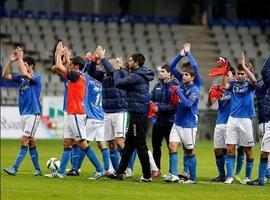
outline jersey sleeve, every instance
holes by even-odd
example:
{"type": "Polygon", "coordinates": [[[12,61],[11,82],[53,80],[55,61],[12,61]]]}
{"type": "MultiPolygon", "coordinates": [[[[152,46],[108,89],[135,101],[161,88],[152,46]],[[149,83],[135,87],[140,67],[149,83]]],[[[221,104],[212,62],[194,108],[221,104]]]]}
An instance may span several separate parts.
{"type": "Polygon", "coordinates": [[[14,82],[21,84],[22,82],[22,78],[24,78],[20,75],[15,73],[11,73],[13,81],[14,82]]]}

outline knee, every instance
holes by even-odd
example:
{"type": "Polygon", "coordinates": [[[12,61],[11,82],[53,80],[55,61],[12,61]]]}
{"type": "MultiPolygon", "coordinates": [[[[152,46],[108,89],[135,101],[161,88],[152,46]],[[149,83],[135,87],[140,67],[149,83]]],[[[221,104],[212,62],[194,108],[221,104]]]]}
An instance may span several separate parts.
{"type": "Polygon", "coordinates": [[[195,149],[189,149],[188,151],[187,149],[187,154],[188,156],[192,156],[195,155],[195,149]]]}
{"type": "Polygon", "coordinates": [[[36,140],[34,138],[30,138],[29,141],[29,148],[32,148],[36,146],[36,140]]]}
{"type": "Polygon", "coordinates": [[[227,148],[227,154],[230,155],[234,155],[235,153],[235,146],[233,145],[228,145],[227,148]]]}
{"type": "Polygon", "coordinates": [[[252,159],[253,157],[252,149],[250,146],[249,148],[245,148],[245,152],[246,156],[248,159],[252,159]]]}
{"type": "Polygon", "coordinates": [[[29,144],[29,137],[23,136],[21,139],[21,145],[24,146],[28,146],[29,144]]]}
{"type": "Polygon", "coordinates": [[[215,155],[222,155],[224,153],[224,149],[214,149],[215,155]]]}
{"type": "Polygon", "coordinates": [[[112,140],[110,141],[108,141],[108,146],[110,150],[112,150],[116,149],[116,145],[114,141],[112,140]]]}
{"type": "Polygon", "coordinates": [[[71,148],[72,146],[72,140],[70,139],[64,139],[64,143],[63,144],[64,148],[71,148]]]}
{"type": "Polygon", "coordinates": [[[169,152],[172,153],[177,151],[177,144],[173,143],[169,143],[169,147],[168,145],[169,149],[169,152]]]}

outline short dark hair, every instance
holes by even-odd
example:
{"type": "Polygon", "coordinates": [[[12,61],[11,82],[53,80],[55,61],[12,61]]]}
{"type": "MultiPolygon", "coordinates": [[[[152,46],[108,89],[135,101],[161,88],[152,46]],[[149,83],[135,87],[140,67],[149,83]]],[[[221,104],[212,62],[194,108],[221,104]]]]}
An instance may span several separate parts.
{"type": "Polygon", "coordinates": [[[78,65],[79,67],[80,72],[84,67],[84,65],[85,63],[83,58],[79,56],[76,56],[70,59],[74,65],[78,65]]]}
{"type": "Polygon", "coordinates": [[[244,71],[244,69],[242,65],[243,64],[239,64],[237,67],[237,70],[240,71],[244,71]]]}
{"type": "Polygon", "coordinates": [[[171,73],[170,68],[168,64],[163,64],[161,67],[161,69],[165,69],[168,73],[171,73]]]}
{"type": "Polygon", "coordinates": [[[25,61],[29,66],[32,65],[34,70],[35,66],[35,60],[32,58],[34,57],[26,56],[23,58],[24,63],[25,61]]]}
{"type": "Polygon", "coordinates": [[[191,66],[189,67],[185,67],[183,70],[183,72],[185,72],[189,73],[191,77],[195,77],[196,78],[195,72],[192,68],[191,66]]]}
{"type": "Polygon", "coordinates": [[[186,68],[190,68],[191,66],[190,62],[187,62],[182,64],[182,69],[184,70],[186,68]]]}
{"type": "Polygon", "coordinates": [[[144,55],[140,53],[136,53],[130,56],[132,57],[134,62],[138,62],[138,64],[140,67],[144,65],[145,59],[144,55]]]}

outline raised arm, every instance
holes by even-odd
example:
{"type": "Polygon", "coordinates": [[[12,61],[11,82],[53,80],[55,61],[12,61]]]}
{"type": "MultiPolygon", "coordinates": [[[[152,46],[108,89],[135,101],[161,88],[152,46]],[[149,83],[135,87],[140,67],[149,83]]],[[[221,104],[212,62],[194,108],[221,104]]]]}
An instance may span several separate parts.
{"type": "Polygon", "coordinates": [[[23,56],[23,51],[22,49],[18,47],[16,50],[15,50],[18,57],[19,62],[19,66],[20,74],[26,78],[29,79],[33,79],[33,77],[28,71],[24,63],[23,56]]]}
{"type": "Polygon", "coordinates": [[[2,73],[2,77],[8,80],[13,80],[13,77],[12,77],[10,69],[12,65],[12,63],[18,60],[18,57],[15,51],[13,51],[8,60],[8,61],[5,66],[2,73]]]}
{"type": "Polygon", "coordinates": [[[60,41],[57,45],[55,53],[55,57],[56,59],[55,64],[56,62],[55,67],[59,74],[61,74],[61,76],[66,77],[67,75],[67,69],[63,64],[63,62],[61,58],[62,54],[64,50],[62,42],[60,41]]]}
{"type": "Polygon", "coordinates": [[[255,86],[257,81],[255,76],[254,75],[248,68],[245,63],[245,56],[243,52],[242,51],[241,59],[241,63],[246,74],[249,79],[250,84],[253,86],[255,86]]]}
{"type": "Polygon", "coordinates": [[[113,76],[114,71],[115,71],[112,64],[111,64],[107,58],[105,58],[105,51],[107,50],[103,49],[99,44],[96,49],[95,53],[100,60],[101,60],[101,62],[105,69],[108,76],[113,76]]]}
{"type": "Polygon", "coordinates": [[[182,56],[181,53],[179,54],[174,58],[173,59],[170,63],[169,65],[171,72],[174,76],[174,77],[178,79],[179,82],[182,82],[183,77],[179,70],[176,68],[177,63],[183,58],[183,54],[182,56]]]}
{"type": "Polygon", "coordinates": [[[192,67],[195,73],[196,79],[195,78],[195,83],[198,87],[199,86],[203,84],[202,74],[201,76],[198,66],[198,65],[195,59],[191,53],[191,47],[190,43],[185,43],[184,46],[184,51],[186,56],[188,57],[190,64],[192,67]]]}

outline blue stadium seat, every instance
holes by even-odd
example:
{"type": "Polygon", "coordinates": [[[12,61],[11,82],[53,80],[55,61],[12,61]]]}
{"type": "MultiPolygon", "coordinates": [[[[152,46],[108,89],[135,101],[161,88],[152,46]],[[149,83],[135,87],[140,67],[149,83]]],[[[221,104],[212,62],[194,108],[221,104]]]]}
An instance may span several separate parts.
{"type": "Polygon", "coordinates": [[[54,20],[61,20],[62,18],[62,14],[59,12],[52,12],[51,15],[51,19],[54,20]]]}
{"type": "Polygon", "coordinates": [[[21,11],[17,10],[11,10],[10,13],[10,17],[15,18],[22,18],[23,16],[21,11]]]}
{"type": "Polygon", "coordinates": [[[24,13],[24,18],[31,18],[29,19],[34,18],[35,18],[35,15],[33,11],[31,10],[26,10],[24,13]]]}
{"type": "Polygon", "coordinates": [[[48,19],[49,17],[48,13],[46,11],[40,10],[42,11],[38,11],[37,17],[39,18],[37,19],[48,19]]]}

